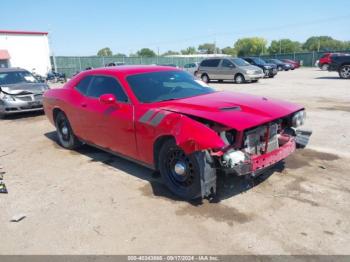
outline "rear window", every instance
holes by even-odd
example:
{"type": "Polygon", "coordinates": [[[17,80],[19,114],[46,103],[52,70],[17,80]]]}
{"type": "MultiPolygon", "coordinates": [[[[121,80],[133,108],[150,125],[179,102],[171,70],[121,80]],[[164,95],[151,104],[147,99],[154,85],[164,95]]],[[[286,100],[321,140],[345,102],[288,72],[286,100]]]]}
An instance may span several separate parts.
{"type": "Polygon", "coordinates": [[[219,63],[220,63],[220,59],[211,59],[209,60],[205,60],[201,62],[201,66],[204,67],[218,67],[219,63]]]}
{"type": "Polygon", "coordinates": [[[87,94],[87,90],[91,81],[92,77],[93,76],[87,76],[85,77],[77,84],[76,89],[77,90],[82,94],[85,95],[87,94]]]}

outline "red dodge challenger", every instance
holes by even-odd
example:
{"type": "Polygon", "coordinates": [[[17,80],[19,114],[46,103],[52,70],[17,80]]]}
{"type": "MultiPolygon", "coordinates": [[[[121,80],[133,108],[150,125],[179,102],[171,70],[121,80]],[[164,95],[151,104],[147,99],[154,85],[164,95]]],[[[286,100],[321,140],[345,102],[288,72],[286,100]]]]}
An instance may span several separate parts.
{"type": "Polygon", "coordinates": [[[305,112],[303,107],[287,102],[239,93],[216,91],[204,83],[183,71],[172,67],[156,66],[120,66],[86,71],[77,75],[61,88],[48,90],[44,95],[43,103],[46,115],[56,128],[60,145],[68,149],[73,149],[83,144],[88,144],[137,162],[160,172],[165,184],[174,193],[184,199],[192,199],[210,196],[216,192],[216,182],[217,170],[238,175],[258,175],[269,167],[282,160],[295,151],[296,145],[305,146],[312,132],[296,129],[305,122],[305,112]]]}

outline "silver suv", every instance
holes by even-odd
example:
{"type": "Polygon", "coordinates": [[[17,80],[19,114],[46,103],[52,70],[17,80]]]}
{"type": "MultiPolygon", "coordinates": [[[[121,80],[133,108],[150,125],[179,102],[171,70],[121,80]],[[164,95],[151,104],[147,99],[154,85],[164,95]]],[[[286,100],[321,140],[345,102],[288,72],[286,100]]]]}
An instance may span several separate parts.
{"type": "Polygon", "coordinates": [[[244,60],[240,58],[210,58],[202,61],[199,66],[196,76],[201,78],[204,82],[208,83],[212,80],[219,80],[220,83],[224,80],[233,80],[237,83],[250,82],[257,82],[259,79],[264,77],[264,72],[258,67],[250,64],[244,60]]]}

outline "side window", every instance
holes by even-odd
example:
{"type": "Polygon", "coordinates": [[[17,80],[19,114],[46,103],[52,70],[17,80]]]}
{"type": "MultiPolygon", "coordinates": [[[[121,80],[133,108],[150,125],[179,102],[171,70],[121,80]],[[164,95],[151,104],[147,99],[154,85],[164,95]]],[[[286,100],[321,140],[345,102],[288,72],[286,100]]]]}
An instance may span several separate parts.
{"type": "Polygon", "coordinates": [[[222,67],[229,68],[233,68],[234,67],[233,63],[226,59],[225,58],[222,62],[222,67]]]}
{"type": "Polygon", "coordinates": [[[115,95],[116,99],[121,102],[128,102],[128,99],[126,95],[118,81],[114,78],[113,77],[99,76],[94,76],[94,77],[87,92],[87,95],[91,97],[98,98],[102,95],[105,94],[111,94],[115,95]]]}
{"type": "Polygon", "coordinates": [[[80,81],[76,86],[75,89],[79,91],[81,94],[85,95],[87,94],[87,90],[91,81],[92,77],[93,76],[87,76],[85,77],[81,80],[80,81]]]}
{"type": "Polygon", "coordinates": [[[201,64],[201,66],[206,67],[218,67],[219,63],[220,63],[220,59],[211,59],[209,60],[204,60],[201,64]]]}

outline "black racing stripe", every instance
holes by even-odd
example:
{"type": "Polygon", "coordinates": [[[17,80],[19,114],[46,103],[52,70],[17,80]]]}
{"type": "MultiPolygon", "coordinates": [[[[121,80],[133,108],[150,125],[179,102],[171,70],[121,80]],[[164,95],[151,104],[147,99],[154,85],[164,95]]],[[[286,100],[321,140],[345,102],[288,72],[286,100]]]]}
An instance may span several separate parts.
{"type": "Polygon", "coordinates": [[[162,112],[160,112],[156,114],[157,115],[153,117],[149,124],[155,127],[158,126],[167,114],[168,113],[162,112]]]}
{"type": "Polygon", "coordinates": [[[150,109],[150,110],[147,111],[139,120],[139,122],[143,123],[147,123],[153,115],[155,113],[154,111],[150,109]]]}

